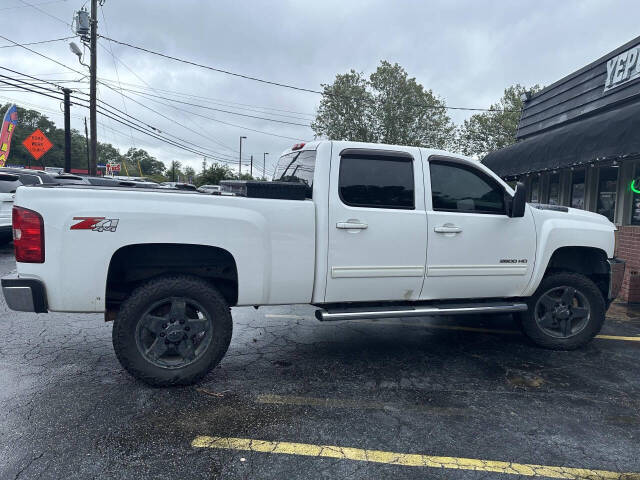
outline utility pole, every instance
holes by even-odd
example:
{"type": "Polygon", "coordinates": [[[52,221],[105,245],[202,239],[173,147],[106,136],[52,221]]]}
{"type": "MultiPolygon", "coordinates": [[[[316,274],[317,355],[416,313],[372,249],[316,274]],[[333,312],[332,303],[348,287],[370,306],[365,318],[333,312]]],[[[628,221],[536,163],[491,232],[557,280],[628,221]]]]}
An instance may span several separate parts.
{"type": "Polygon", "coordinates": [[[65,130],[64,145],[64,170],[67,174],[71,172],[71,138],[70,115],[70,98],[71,90],[67,88],[63,88],[64,98],[64,126],[65,130]]]}
{"type": "Polygon", "coordinates": [[[267,177],[266,172],[266,156],[268,153],[269,152],[264,152],[263,155],[263,176],[266,180],[267,177]]]}
{"type": "Polygon", "coordinates": [[[91,139],[90,152],[89,175],[96,176],[97,160],[97,106],[96,102],[97,90],[97,18],[98,0],[91,0],[90,45],[90,123],[91,139]]]}
{"type": "Polygon", "coordinates": [[[238,178],[240,178],[241,172],[242,153],[242,140],[248,138],[245,136],[240,136],[240,140],[239,157],[239,169],[238,178]]]}
{"type": "Polygon", "coordinates": [[[252,171],[253,169],[253,155],[251,155],[250,172],[250,176],[253,177],[252,171]]]}
{"type": "Polygon", "coordinates": [[[89,139],[88,135],[87,120],[85,116],[84,119],[85,134],[86,146],[87,166],[87,171],[90,172],[90,154],[89,139]]]}

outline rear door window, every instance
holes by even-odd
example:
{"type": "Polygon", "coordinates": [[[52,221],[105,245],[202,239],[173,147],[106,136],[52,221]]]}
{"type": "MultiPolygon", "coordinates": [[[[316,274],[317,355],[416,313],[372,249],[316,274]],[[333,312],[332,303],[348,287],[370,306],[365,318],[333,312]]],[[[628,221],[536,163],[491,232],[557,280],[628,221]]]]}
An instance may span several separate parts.
{"type": "Polygon", "coordinates": [[[312,192],[316,155],[316,150],[308,150],[304,151],[294,152],[281,156],[276,167],[273,179],[275,181],[301,183],[307,186],[307,198],[312,198],[312,192]]]}
{"type": "Polygon", "coordinates": [[[401,209],[414,209],[414,186],[413,163],[412,158],[400,157],[379,157],[378,156],[343,156],[340,161],[339,184],[339,194],[343,203],[350,206],[359,207],[401,209]]]}

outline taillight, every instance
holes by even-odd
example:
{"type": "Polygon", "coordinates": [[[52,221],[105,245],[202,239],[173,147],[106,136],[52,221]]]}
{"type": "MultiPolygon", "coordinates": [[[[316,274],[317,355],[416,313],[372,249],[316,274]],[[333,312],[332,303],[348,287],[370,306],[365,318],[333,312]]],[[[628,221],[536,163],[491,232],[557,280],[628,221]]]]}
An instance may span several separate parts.
{"type": "Polygon", "coordinates": [[[298,143],[294,145],[293,144],[292,151],[293,151],[301,149],[305,146],[305,143],[298,143]]]}
{"type": "Polygon", "coordinates": [[[14,206],[12,212],[13,234],[16,261],[26,263],[44,263],[45,258],[44,237],[44,225],[42,216],[36,212],[22,207],[14,206]]]}

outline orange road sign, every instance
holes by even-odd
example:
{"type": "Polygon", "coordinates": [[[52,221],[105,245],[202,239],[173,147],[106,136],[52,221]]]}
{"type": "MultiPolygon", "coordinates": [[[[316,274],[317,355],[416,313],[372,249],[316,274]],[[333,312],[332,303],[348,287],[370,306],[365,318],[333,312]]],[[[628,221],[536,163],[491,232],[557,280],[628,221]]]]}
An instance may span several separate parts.
{"type": "Polygon", "coordinates": [[[45,135],[38,129],[34,132],[23,141],[23,144],[36,160],[38,160],[49,150],[54,146],[45,135]]]}

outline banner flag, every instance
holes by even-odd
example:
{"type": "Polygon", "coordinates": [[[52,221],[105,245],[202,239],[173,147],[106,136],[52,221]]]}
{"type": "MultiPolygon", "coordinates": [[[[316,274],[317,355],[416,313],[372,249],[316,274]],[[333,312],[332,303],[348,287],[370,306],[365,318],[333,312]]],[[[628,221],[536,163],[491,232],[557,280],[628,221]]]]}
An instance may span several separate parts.
{"type": "Polygon", "coordinates": [[[0,167],[4,167],[7,161],[9,154],[12,136],[17,124],[18,116],[17,107],[13,105],[8,108],[8,109],[4,117],[1,129],[0,130],[0,167]]]}

